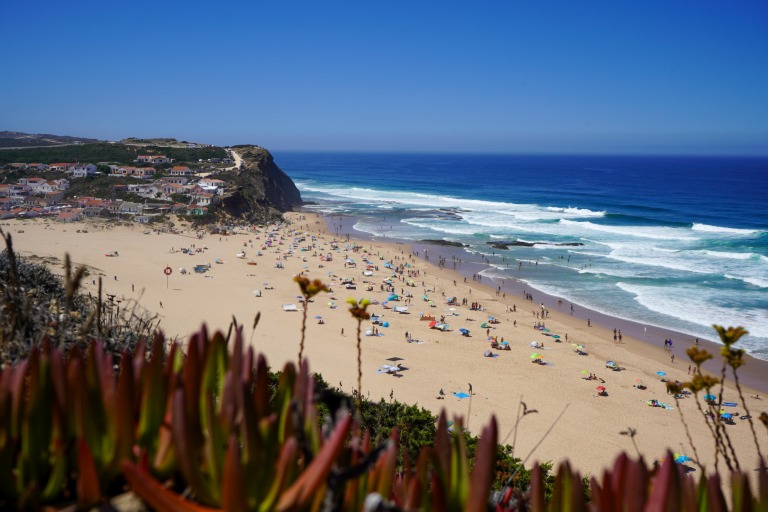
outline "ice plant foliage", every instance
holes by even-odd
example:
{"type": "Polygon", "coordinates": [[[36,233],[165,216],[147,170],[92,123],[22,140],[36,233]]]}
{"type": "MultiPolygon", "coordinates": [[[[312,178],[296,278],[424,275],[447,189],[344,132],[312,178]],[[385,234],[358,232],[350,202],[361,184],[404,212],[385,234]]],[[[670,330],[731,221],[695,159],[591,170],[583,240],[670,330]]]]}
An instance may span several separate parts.
{"type": "MultiPolygon", "coordinates": [[[[529,484],[517,479],[502,484],[498,481],[499,459],[496,420],[484,427],[470,459],[461,417],[456,417],[451,428],[444,412],[438,419],[434,441],[421,449],[415,461],[402,456],[398,431],[375,443],[356,418],[342,407],[322,418],[317,410],[314,379],[305,360],[299,367],[288,362],[276,382],[271,382],[265,358],[244,347],[242,328],[236,328],[231,345],[220,331],[210,336],[204,326],[184,348],[157,335],[148,354],[141,346],[135,354],[123,353],[118,365],[100,342],[92,342],[86,351],[76,349],[66,354],[47,341],[16,365],[0,369],[0,468],[0,509],[36,510],[46,505],[75,505],[79,510],[100,506],[127,487],[155,511],[301,511],[420,510],[433,511],[598,510],[745,510],[768,510],[768,472],[757,473],[759,493],[753,493],[746,473],[731,472],[730,497],[724,494],[718,471],[708,477],[703,471],[698,481],[686,475],[669,453],[659,469],[649,469],[643,460],[621,455],[610,470],[590,481],[591,504],[584,492],[583,478],[566,463],[560,465],[553,483],[536,464],[529,484]]],[[[355,304],[351,309],[362,319],[368,304],[355,304]]]]}

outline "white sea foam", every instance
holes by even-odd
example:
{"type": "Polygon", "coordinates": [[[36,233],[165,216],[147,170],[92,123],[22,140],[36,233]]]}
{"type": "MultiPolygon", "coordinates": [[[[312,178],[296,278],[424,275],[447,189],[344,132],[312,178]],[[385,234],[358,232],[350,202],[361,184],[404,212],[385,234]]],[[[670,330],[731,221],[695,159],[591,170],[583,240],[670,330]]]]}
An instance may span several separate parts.
{"type": "Polygon", "coordinates": [[[691,228],[691,230],[696,231],[712,233],[718,233],[747,236],[758,234],[760,231],[756,230],[715,226],[699,223],[694,223],[691,228]]]}
{"type": "Polygon", "coordinates": [[[636,301],[644,307],[652,311],[704,327],[710,327],[713,323],[723,325],[744,325],[754,337],[768,338],[768,317],[763,310],[748,307],[740,308],[730,308],[721,303],[718,289],[706,292],[699,288],[690,286],[665,287],[661,286],[649,286],[617,282],[617,286],[628,293],[634,295],[636,301]]]}
{"type": "Polygon", "coordinates": [[[492,266],[492,267],[483,270],[479,272],[479,275],[490,278],[496,280],[508,279],[509,277],[507,273],[502,269],[496,268],[492,266]]]}

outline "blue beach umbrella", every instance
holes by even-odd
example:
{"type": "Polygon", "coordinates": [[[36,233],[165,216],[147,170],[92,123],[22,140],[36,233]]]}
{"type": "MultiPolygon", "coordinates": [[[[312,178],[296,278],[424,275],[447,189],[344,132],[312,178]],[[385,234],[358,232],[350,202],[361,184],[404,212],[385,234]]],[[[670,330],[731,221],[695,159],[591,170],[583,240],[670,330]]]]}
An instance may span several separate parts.
{"type": "Polygon", "coordinates": [[[716,396],[711,394],[708,394],[704,395],[704,400],[707,401],[712,401],[716,399],[716,396]]]}
{"type": "Polygon", "coordinates": [[[468,334],[470,331],[468,329],[462,328],[458,330],[460,331],[459,332],[463,334],[466,333],[468,334]]]}
{"type": "Polygon", "coordinates": [[[690,457],[683,455],[677,455],[674,460],[674,462],[681,464],[683,464],[686,462],[691,461],[690,457]]]}
{"type": "Polygon", "coordinates": [[[721,416],[721,418],[726,419],[732,419],[733,415],[730,413],[722,413],[721,416]]]}
{"type": "Polygon", "coordinates": [[[658,371],[655,373],[659,376],[666,376],[666,373],[662,371],[658,371]]]}

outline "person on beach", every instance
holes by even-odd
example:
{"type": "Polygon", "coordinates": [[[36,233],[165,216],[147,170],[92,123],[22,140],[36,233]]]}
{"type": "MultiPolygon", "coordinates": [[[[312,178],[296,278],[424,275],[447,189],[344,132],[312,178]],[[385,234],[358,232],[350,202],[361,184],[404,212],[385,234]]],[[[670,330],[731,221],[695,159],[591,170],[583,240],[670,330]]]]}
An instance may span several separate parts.
{"type": "Polygon", "coordinates": [[[588,317],[587,323],[588,327],[591,327],[591,321],[588,317]]]}
{"type": "Polygon", "coordinates": [[[470,396],[471,395],[473,394],[473,388],[471,383],[468,383],[468,388],[470,396]]]}

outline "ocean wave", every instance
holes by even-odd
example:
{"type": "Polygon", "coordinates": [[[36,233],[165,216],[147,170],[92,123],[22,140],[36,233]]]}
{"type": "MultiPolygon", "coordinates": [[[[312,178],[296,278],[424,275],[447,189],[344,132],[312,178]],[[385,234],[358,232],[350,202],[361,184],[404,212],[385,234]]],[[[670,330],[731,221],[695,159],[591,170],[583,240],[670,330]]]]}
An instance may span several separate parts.
{"type": "Polygon", "coordinates": [[[726,274],[723,276],[729,279],[738,280],[747,283],[747,284],[761,288],[768,288],[768,280],[755,277],[743,276],[738,276],[730,274],[726,274]]]}
{"type": "Polygon", "coordinates": [[[699,287],[689,286],[677,286],[673,288],[665,286],[646,286],[617,281],[616,286],[628,293],[632,294],[637,302],[648,310],[671,317],[703,327],[710,327],[713,323],[724,325],[741,325],[746,327],[752,336],[759,338],[768,338],[768,318],[762,310],[750,307],[744,307],[733,309],[719,303],[720,291],[716,289],[706,291],[699,287]]]}
{"type": "Polygon", "coordinates": [[[753,259],[758,260],[759,255],[752,253],[744,253],[724,252],[720,251],[704,250],[699,253],[718,258],[730,259],[741,260],[748,260],[753,259]]]}
{"type": "Polygon", "coordinates": [[[468,226],[463,226],[455,224],[449,225],[442,223],[433,223],[425,222],[424,219],[402,219],[401,222],[411,226],[429,230],[431,231],[454,235],[474,235],[478,234],[478,230],[468,226]]]}
{"type": "Polygon", "coordinates": [[[690,230],[711,233],[723,233],[727,234],[748,236],[751,235],[759,234],[760,230],[756,230],[737,228],[732,228],[715,226],[699,223],[693,223],[690,230]]]}
{"type": "Polygon", "coordinates": [[[560,224],[574,228],[578,228],[634,238],[646,238],[660,240],[694,240],[692,237],[686,236],[677,228],[643,226],[620,226],[596,224],[588,221],[574,221],[566,219],[561,219],[560,224]]]}
{"type": "Polygon", "coordinates": [[[598,218],[606,216],[606,212],[574,207],[541,206],[534,204],[522,204],[463,198],[453,196],[429,194],[408,191],[379,189],[356,186],[346,187],[330,185],[324,185],[314,182],[295,181],[300,192],[319,193],[335,197],[378,205],[382,203],[394,203],[411,206],[417,210],[428,208],[457,208],[469,211],[482,212],[484,216],[504,215],[513,217],[519,220],[528,222],[545,221],[553,222],[563,218],[598,218]]]}
{"type": "Polygon", "coordinates": [[[604,211],[593,211],[588,209],[582,208],[569,207],[565,208],[555,207],[546,207],[545,210],[548,211],[568,215],[566,216],[589,217],[604,217],[607,213],[604,211]]]}

